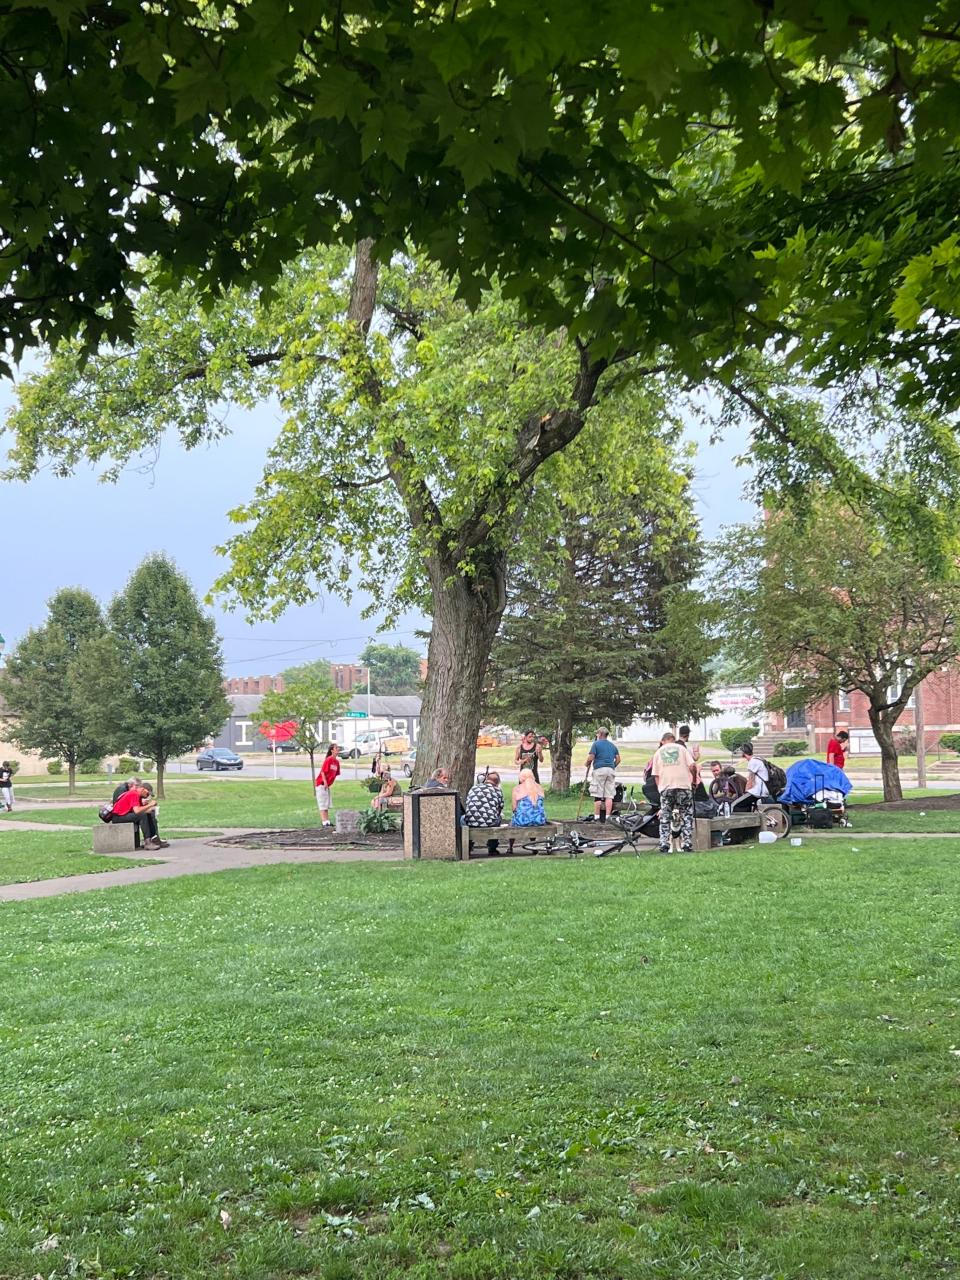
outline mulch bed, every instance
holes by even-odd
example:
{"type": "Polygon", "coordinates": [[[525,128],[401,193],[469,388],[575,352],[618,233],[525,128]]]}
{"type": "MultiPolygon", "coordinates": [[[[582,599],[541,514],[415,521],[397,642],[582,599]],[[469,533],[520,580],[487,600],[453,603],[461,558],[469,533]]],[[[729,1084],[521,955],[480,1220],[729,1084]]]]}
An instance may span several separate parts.
{"type": "Polygon", "coordinates": [[[943,811],[960,810],[960,793],[947,793],[949,794],[907,799],[894,802],[879,802],[852,806],[851,810],[854,815],[861,810],[867,810],[876,812],[895,811],[917,812],[922,811],[943,811]]]}
{"type": "Polygon", "coordinates": [[[380,834],[372,833],[364,835],[358,832],[337,833],[332,827],[311,829],[270,830],[242,835],[224,837],[210,843],[220,846],[228,846],[258,849],[283,849],[287,848],[308,849],[341,849],[345,848],[402,849],[402,834],[398,831],[380,834]]]}

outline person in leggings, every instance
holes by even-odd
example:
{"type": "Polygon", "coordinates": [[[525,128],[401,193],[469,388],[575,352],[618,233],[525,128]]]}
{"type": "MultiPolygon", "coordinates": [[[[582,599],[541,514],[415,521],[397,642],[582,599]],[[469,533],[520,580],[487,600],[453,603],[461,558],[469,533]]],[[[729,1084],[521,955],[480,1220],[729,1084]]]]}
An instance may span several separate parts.
{"type": "Polygon", "coordinates": [[[152,793],[152,788],[146,783],[131,788],[124,792],[114,804],[110,823],[120,823],[129,822],[135,824],[135,848],[141,848],[141,836],[143,840],[142,847],[147,850],[165,848],[169,847],[169,843],[160,839],[156,815],[157,805],[152,793]]]}

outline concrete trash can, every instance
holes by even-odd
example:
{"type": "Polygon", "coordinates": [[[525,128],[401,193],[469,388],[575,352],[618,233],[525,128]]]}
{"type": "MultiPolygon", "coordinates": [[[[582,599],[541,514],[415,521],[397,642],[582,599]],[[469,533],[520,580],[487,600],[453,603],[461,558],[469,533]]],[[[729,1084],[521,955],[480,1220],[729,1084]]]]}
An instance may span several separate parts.
{"type": "Polygon", "coordinates": [[[453,790],[431,788],[403,794],[403,850],[405,859],[457,860],[463,857],[463,838],[460,823],[462,807],[458,793],[453,790]]]}

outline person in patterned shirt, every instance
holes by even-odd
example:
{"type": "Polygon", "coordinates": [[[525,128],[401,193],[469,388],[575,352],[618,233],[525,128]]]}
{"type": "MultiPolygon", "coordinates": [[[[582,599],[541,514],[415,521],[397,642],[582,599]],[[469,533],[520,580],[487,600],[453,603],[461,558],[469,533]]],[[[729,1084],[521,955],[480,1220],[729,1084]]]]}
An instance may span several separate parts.
{"type": "MultiPolygon", "coordinates": [[[[463,825],[470,828],[497,827],[501,825],[504,799],[500,786],[500,777],[496,772],[489,772],[484,780],[476,782],[468,792],[464,808],[463,825]]],[[[498,851],[498,840],[493,838],[487,841],[488,854],[495,855],[498,851]]]]}

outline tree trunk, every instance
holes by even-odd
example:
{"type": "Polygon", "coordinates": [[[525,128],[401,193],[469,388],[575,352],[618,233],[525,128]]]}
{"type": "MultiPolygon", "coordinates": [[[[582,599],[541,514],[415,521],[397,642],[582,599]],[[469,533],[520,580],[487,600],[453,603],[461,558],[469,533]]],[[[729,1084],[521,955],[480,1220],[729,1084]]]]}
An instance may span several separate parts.
{"type": "Polygon", "coordinates": [[[312,747],[308,749],[308,754],[310,762],[310,784],[312,792],[315,788],[316,769],[315,760],[315,748],[312,747]]]}
{"type": "Polygon", "coordinates": [[[72,794],[76,792],[76,761],[71,759],[67,761],[68,767],[68,793],[72,794]]]}
{"type": "Polygon", "coordinates": [[[450,770],[452,786],[464,796],[474,781],[477,734],[481,723],[483,686],[489,655],[506,604],[504,556],[492,551],[473,577],[460,575],[454,563],[434,555],[426,561],[433,595],[433,621],[428,649],[428,669],[412,785],[420,787],[440,765],[450,770]]]}
{"type": "Polygon", "coordinates": [[[571,766],[573,742],[573,724],[572,713],[564,707],[558,718],[557,727],[551,752],[552,774],[551,791],[568,791],[571,783],[571,766]]]}
{"type": "Polygon", "coordinates": [[[165,798],[164,783],[165,770],[167,759],[165,756],[161,757],[156,758],[157,774],[156,799],[160,800],[165,798]]]}
{"type": "Polygon", "coordinates": [[[902,799],[902,790],[899,772],[897,751],[892,730],[892,725],[883,713],[871,706],[869,710],[869,719],[876,739],[880,748],[884,801],[898,801],[902,799]]]}

